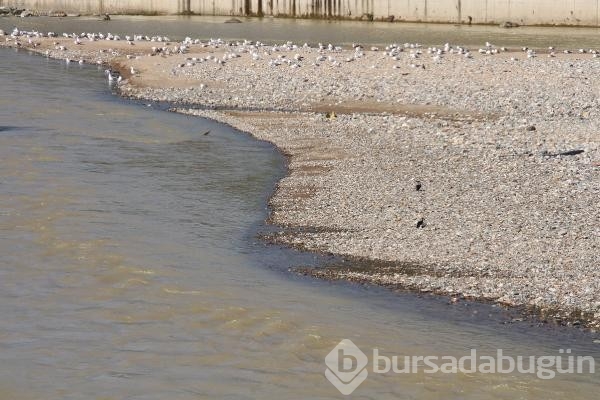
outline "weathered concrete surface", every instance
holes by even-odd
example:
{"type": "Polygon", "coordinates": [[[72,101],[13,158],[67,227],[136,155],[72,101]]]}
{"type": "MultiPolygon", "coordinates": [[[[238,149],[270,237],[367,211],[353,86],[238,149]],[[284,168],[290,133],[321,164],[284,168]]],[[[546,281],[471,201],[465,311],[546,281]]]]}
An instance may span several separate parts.
{"type": "Polygon", "coordinates": [[[189,13],[208,15],[265,15],[298,17],[347,18],[352,19],[465,23],[478,23],[497,24],[507,21],[524,25],[576,25],[599,26],[599,0],[0,0],[0,5],[42,10],[56,10],[85,14],[109,13],[140,14],[166,14],[189,13]]]}

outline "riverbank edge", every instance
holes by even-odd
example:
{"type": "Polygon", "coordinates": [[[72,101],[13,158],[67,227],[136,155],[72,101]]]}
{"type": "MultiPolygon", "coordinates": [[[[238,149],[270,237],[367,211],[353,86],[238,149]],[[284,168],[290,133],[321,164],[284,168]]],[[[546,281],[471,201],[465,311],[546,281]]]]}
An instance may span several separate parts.
{"type": "MultiPolygon", "coordinates": [[[[582,328],[595,334],[600,326],[600,320],[594,317],[594,313],[584,311],[578,308],[558,307],[540,307],[535,305],[501,302],[499,298],[464,295],[463,293],[444,289],[432,290],[424,289],[417,284],[408,284],[388,283],[381,277],[391,271],[409,276],[427,275],[428,266],[413,262],[388,261],[374,258],[362,257],[349,254],[335,253],[305,245],[302,241],[301,234],[307,231],[321,231],[322,228],[311,226],[297,226],[279,223],[273,220],[272,215],[278,210],[272,200],[283,193],[285,189],[278,183],[268,201],[269,215],[265,223],[278,227],[280,231],[271,234],[261,235],[261,239],[270,244],[286,246],[300,251],[311,252],[322,255],[338,257],[343,261],[318,267],[297,267],[290,270],[294,273],[328,281],[344,281],[359,284],[369,284],[393,290],[399,290],[420,295],[433,295],[448,298],[448,304],[456,304],[462,301],[474,301],[482,304],[497,305],[518,314],[521,318],[513,318],[512,321],[526,321],[535,323],[582,328]]],[[[169,111],[209,119],[228,126],[257,140],[271,143],[286,159],[286,178],[297,172],[290,166],[291,160],[301,154],[282,149],[282,144],[262,137],[251,127],[252,117],[247,115],[241,124],[233,117],[227,116],[227,110],[205,110],[175,107],[169,111]]],[[[281,114],[290,114],[300,116],[307,112],[273,112],[281,114]]],[[[261,112],[255,112],[258,116],[261,112]]]]}
{"type": "MultiPolygon", "coordinates": [[[[495,298],[472,296],[465,296],[461,293],[442,289],[438,290],[423,290],[418,285],[390,284],[380,279],[384,272],[392,268],[409,276],[425,275],[429,266],[393,261],[387,261],[339,253],[334,253],[304,245],[302,241],[301,233],[311,229],[318,231],[316,227],[277,223],[272,218],[273,214],[278,211],[272,200],[285,190],[278,182],[275,189],[269,198],[267,224],[278,227],[281,232],[261,237],[268,243],[285,246],[299,250],[319,254],[339,256],[345,262],[341,264],[331,265],[318,268],[307,268],[299,267],[291,271],[295,273],[329,281],[344,281],[372,285],[422,294],[432,294],[449,298],[450,303],[456,303],[462,300],[474,301],[486,304],[498,304],[533,320],[545,323],[582,328],[595,333],[600,327],[600,319],[593,314],[577,308],[561,305],[554,307],[540,307],[526,304],[504,303],[495,298]]],[[[173,103],[171,111],[189,115],[193,115],[212,120],[229,126],[260,141],[271,143],[286,159],[284,178],[294,174],[290,160],[299,155],[285,149],[283,143],[261,137],[257,129],[253,129],[253,113],[258,120],[262,114],[274,113],[280,115],[289,115],[299,118],[308,114],[315,115],[322,113],[299,110],[285,111],[255,111],[245,112],[243,117],[230,116],[227,111],[240,111],[234,108],[202,109],[202,104],[193,104],[173,103]]],[[[111,57],[102,65],[118,72],[125,78],[124,84],[118,88],[117,93],[122,98],[141,101],[161,102],[150,96],[141,96],[132,80],[127,61],[122,55],[111,57]]],[[[44,57],[43,48],[22,47],[22,49],[44,57]]],[[[15,48],[9,44],[0,42],[0,48],[15,48]]],[[[96,66],[92,61],[84,59],[85,63],[96,66]]],[[[58,60],[62,58],[53,57],[58,60]]]]}

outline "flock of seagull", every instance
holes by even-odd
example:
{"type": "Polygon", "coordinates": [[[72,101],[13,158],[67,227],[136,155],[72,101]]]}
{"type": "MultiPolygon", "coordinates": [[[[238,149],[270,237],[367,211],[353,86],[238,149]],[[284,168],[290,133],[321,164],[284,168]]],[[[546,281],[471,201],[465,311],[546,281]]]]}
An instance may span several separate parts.
{"type": "MultiPolygon", "coordinates": [[[[58,38],[60,37],[73,40],[73,44],[77,46],[84,44],[85,41],[92,42],[103,40],[110,41],[120,41],[123,39],[118,35],[114,35],[110,33],[83,33],[79,34],[73,33],[64,33],[60,36],[54,32],[25,31],[14,28],[10,35],[9,34],[5,41],[14,40],[18,48],[22,46],[21,39],[26,39],[28,45],[35,48],[41,44],[34,39],[49,38],[58,38]]],[[[162,42],[167,43],[171,40],[165,36],[150,36],[140,35],[129,36],[125,35],[124,40],[130,45],[135,45],[134,41],[162,42]]],[[[104,71],[110,82],[121,82],[123,79],[121,75],[115,71],[108,69],[104,71]]],[[[59,42],[53,42],[54,50],[66,52],[67,47],[59,42]]],[[[106,50],[101,48],[100,53],[111,52],[117,55],[112,49],[106,50]]],[[[67,57],[64,60],[67,65],[74,61],[67,57]]],[[[133,76],[138,73],[132,66],[130,72],[133,76]]],[[[80,59],[76,62],[81,65],[85,63],[84,59],[80,59]]],[[[4,31],[0,29],[0,36],[7,36],[4,31]]],[[[46,50],[45,55],[50,57],[50,50],[46,50]]],[[[153,52],[159,52],[158,48],[153,47],[153,52]]],[[[99,60],[97,64],[103,64],[99,60]]],[[[128,55],[128,58],[133,57],[128,55]]]]}
{"type": "MultiPolygon", "coordinates": [[[[316,48],[305,44],[300,46],[289,41],[280,45],[268,45],[259,41],[225,41],[221,38],[204,41],[188,37],[175,45],[171,45],[171,41],[167,36],[128,35],[122,36],[110,33],[63,33],[59,35],[53,32],[25,31],[15,28],[9,35],[0,29],[0,36],[7,36],[6,41],[14,40],[18,47],[22,46],[22,41],[26,41],[29,46],[35,48],[41,44],[35,40],[42,38],[56,38],[69,39],[77,48],[86,42],[105,41],[124,41],[133,46],[138,42],[152,42],[157,44],[151,47],[151,55],[167,56],[173,54],[186,54],[193,44],[201,47],[222,48],[228,49],[221,58],[211,54],[204,57],[186,58],[185,63],[181,63],[176,66],[182,68],[204,62],[213,62],[222,66],[229,60],[240,57],[244,53],[249,53],[253,61],[268,59],[268,65],[274,67],[286,65],[292,68],[300,68],[307,57],[300,54],[300,49],[317,49],[317,55],[311,65],[316,66],[326,64],[336,67],[361,59],[365,54],[364,45],[352,43],[353,51],[344,52],[341,46],[319,43],[316,48]],[[296,53],[292,57],[288,57],[289,52],[296,53]]],[[[425,48],[417,43],[393,43],[381,49],[375,46],[370,47],[370,51],[375,52],[382,51],[384,56],[396,61],[402,60],[404,52],[411,61],[410,66],[425,69],[425,63],[418,64],[416,60],[426,57],[438,64],[445,56],[458,55],[469,59],[474,57],[468,48],[460,46],[453,46],[447,43],[442,46],[425,48]]],[[[509,49],[486,42],[477,52],[484,56],[490,56],[509,51],[509,49]]],[[[107,68],[106,75],[110,82],[122,82],[122,75],[107,68]]],[[[521,50],[528,58],[537,58],[537,51],[524,46],[521,50]]],[[[600,57],[600,52],[593,49],[578,49],[579,54],[590,54],[595,58],[600,57]]],[[[53,41],[55,51],[66,52],[67,48],[63,42],[53,41]]],[[[556,50],[550,46],[546,55],[551,58],[556,57],[556,50]]],[[[114,55],[118,55],[117,51],[101,49],[102,53],[110,52],[114,55]]],[[[130,75],[138,74],[136,70],[131,66],[130,75]]],[[[562,50],[566,55],[574,52],[570,50],[562,50]]],[[[68,58],[64,59],[67,64],[75,61],[68,58]]],[[[128,59],[140,57],[138,56],[126,55],[128,59]]],[[[79,65],[86,62],[82,59],[78,59],[79,65]]],[[[399,64],[393,64],[392,68],[400,68],[399,64]]],[[[511,61],[517,61],[517,57],[512,56],[511,61]]],[[[50,56],[50,50],[46,50],[46,56],[50,56]]],[[[97,64],[103,64],[98,59],[97,64]]],[[[172,73],[177,73],[173,68],[172,73]]]]}

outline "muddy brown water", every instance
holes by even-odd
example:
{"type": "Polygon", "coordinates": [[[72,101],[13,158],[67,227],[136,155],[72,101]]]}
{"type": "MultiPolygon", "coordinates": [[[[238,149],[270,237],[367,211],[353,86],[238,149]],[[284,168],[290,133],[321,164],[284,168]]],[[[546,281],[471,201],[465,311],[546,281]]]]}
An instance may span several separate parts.
{"type": "MultiPolygon", "coordinates": [[[[600,345],[593,342],[596,336],[569,329],[530,326],[527,322],[509,324],[511,315],[496,307],[463,302],[449,306],[447,299],[388,291],[358,285],[316,281],[287,272],[289,267],[322,263],[319,257],[265,244],[256,237],[267,215],[266,200],[284,171],[284,159],[273,147],[211,121],[159,111],[155,106],[123,101],[110,92],[102,70],[54,61],[22,52],[0,49],[0,326],[0,399],[56,399],[341,398],[341,394],[325,379],[325,357],[344,337],[353,340],[370,358],[374,348],[389,356],[464,356],[472,349],[492,355],[499,347],[512,356],[558,355],[559,349],[573,349],[573,354],[598,357],[600,345]]],[[[374,374],[373,370],[352,396],[367,398],[442,399],[594,399],[600,380],[596,374],[571,374],[544,381],[532,374],[374,374]]]]}

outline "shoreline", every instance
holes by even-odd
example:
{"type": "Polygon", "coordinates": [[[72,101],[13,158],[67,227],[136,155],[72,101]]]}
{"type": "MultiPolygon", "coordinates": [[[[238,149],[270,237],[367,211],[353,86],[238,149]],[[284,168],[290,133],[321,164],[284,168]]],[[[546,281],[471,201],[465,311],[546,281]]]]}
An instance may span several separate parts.
{"type": "MultiPolygon", "coordinates": [[[[598,316],[591,312],[559,306],[549,306],[533,304],[524,304],[503,300],[499,297],[474,295],[462,291],[429,285],[429,278],[436,276],[443,278],[456,272],[452,270],[447,271],[443,265],[425,265],[413,260],[409,261],[385,260],[332,251],[322,242],[318,245],[306,244],[305,240],[314,235],[323,234],[327,235],[345,232],[344,228],[331,229],[314,226],[298,226],[271,215],[266,222],[279,227],[280,231],[262,238],[269,243],[291,247],[300,250],[341,257],[342,263],[329,264],[321,267],[300,267],[292,269],[292,272],[319,279],[334,281],[344,281],[362,284],[370,284],[393,290],[402,290],[421,295],[431,294],[448,298],[450,304],[456,304],[463,301],[475,301],[484,304],[495,304],[512,310],[536,323],[587,328],[593,332],[599,327],[598,316]]],[[[265,140],[277,147],[288,158],[288,178],[297,173],[296,169],[289,166],[298,155],[283,148],[269,137],[265,138],[262,133],[258,133],[256,127],[249,127],[245,121],[234,120],[230,117],[224,117],[222,113],[209,110],[181,110],[175,109],[171,111],[207,118],[226,124],[259,140],[265,140]]],[[[311,195],[293,187],[282,187],[278,184],[269,204],[271,210],[283,212],[278,204],[280,197],[311,195]]],[[[285,119],[293,118],[287,113],[283,113],[285,119]]]]}
{"type": "MultiPolygon", "coordinates": [[[[518,305],[499,302],[492,298],[472,297],[443,290],[437,290],[423,289],[420,285],[403,284],[386,280],[386,274],[399,272],[409,275],[417,275],[418,270],[424,267],[414,263],[395,262],[344,255],[329,252],[304,246],[301,242],[292,243],[293,237],[303,232],[311,231],[320,232],[324,230],[307,227],[292,227],[279,224],[271,219],[272,208],[271,200],[279,194],[280,187],[277,183],[268,201],[269,215],[264,223],[279,229],[273,233],[259,234],[259,238],[268,244],[292,248],[298,251],[315,253],[323,256],[339,258],[338,262],[329,262],[317,267],[298,266],[288,269],[291,273],[325,281],[339,281],[364,285],[371,285],[393,291],[399,291],[420,296],[432,295],[441,298],[448,298],[448,305],[456,305],[460,303],[476,303],[480,305],[499,306],[513,313],[501,324],[512,324],[522,322],[526,322],[534,326],[548,325],[552,327],[583,328],[583,332],[597,333],[596,324],[583,324],[581,320],[594,321],[594,315],[577,310],[573,310],[569,315],[567,310],[559,308],[548,308],[526,305],[518,305]]],[[[259,141],[264,141],[272,145],[282,154],[286,161],[285,165],[286,177],[292,173],[289,167],[293,154],[286,153],[272,141],[261,138],[239,126],[232,124],[230,119],[220,117],[209,112],[200,114],[186,109],[170,108],[167,111],[188,115],[199,116],[228,126],[259,141]]]]}
{"type": "MultiPolygon", "coordinates": [[[[125,82],[119,88],[121,96],[145,100],[187,104],[187,108],[176,111],[214,119],[274,144],[289,160],[289,175],[282,179],[269,203],[272,212],[268,222],[283,228],[272,240],[293,247],[384,263],[381,268],[298,271],[318,278],[351,280],[501,304],[550,316],[541,318],[597,329],[600,325],[599,233],[593,222],[600,220],[594,200],[599,192],[599,141],[593,117],[600,116],[600,107],[591,88],[598,63],[590,54],[558,54],[550,59],[545,54],[529,59],[521,51],[487,55],[427,54],[426,49],[404,48],[394,58],[366,48],[358,58],[353,50],[261,47],[254,58],[248,44],[187,44],[188,51],[148,56],[157,42],[97,41],[76,45],[68,38],[33,38],[32,43],[22,39],[20,47],[53,57],[109,65],[120,70],[125,82]],[[565,82],[574,83],[573,96],[558,99],[565,82]],[[548,75],[545,82],[536,82],[540,68],[548,75]],[[583,152],[573,155],[560,155],[573,149],[583,152]],[[56,41],[68,49],[56,51],[56,41]],[[190,110],[190,104],[202,105],[202,109],[190,110]]],[[[16,45],[0,38],[3,47],[16,45]]],[[[157,44],[171,48],[182,43],[157,44]]]]}

